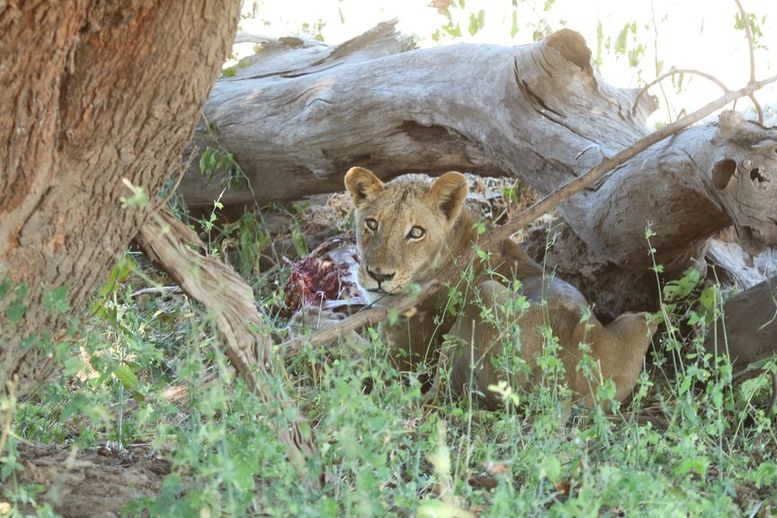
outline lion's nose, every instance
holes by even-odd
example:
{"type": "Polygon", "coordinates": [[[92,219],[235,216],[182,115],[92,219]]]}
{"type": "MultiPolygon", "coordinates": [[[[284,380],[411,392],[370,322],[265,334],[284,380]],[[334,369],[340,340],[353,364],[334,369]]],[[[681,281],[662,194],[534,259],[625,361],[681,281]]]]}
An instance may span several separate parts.
{"type": "Polygon", "coordinates": [[[379,283],[379,284],[385,281],[390,280],[394,277],[395,273],[382,273],[381,269],[372,270],[369,268],[367,268],[367,274],[379,283]]]}

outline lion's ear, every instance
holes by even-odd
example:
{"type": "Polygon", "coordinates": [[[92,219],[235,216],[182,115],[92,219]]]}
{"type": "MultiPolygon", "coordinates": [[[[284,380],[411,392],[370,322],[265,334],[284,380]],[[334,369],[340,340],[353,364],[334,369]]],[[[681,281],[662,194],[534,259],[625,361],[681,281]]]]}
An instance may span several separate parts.
{"type": "Polygon", "coordinates": [[[376,175],[369,170],[361,167],[353,167],[346,173],[344,181],[346,189],[350,192],[354,204],[357,208],[367,201],[373,198],[384,189],[384,184],[376,175]]]}
{"type": "Polygon", "coordinates": [[[463,174],[456,172],[449,172],[444,174],[434,181],[429,190],[428,195],[431,203],[436,204],[450,222],[454,220],[459,216],[468,193],[468,186],[466,178],[463,174]]]}

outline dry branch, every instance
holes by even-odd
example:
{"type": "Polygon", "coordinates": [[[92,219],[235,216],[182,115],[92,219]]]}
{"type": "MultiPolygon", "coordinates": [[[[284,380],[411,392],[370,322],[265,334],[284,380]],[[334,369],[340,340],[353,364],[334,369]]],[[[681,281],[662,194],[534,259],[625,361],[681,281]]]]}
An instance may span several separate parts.
{"type": "MultiPolygon", "coordinates": [[[[755,82],[756,75],[755,60],[755,45],[749,18],[747,11],[744,8],[740,0],[735,0],[738,9],[741,17],[748,43],[750,79],[750,83],[755,82]]],[[[748,96],[752,101],[757,113],[758,121],[760,124],[764,124],[764,114],[761,106],[754,94],[751,92],[748,96]]]]}
{"type": "Polygon", "coordinates": [[[746,37],[748,41],[749,60],[750,66],[749,68],[750,72],[750,82],[754,82],[756,77],[755,62],[754,49],[755,51],[753,34],[750,26],[749,17],[740,0],[734,0],[736,4],[740,14],[745,31],[746,37]]]}
{"type": "MultiPolygon", "coordinates": [[[[752,82],[738,90],[729,92],[698,110],[652,133],[610,158],[606,159],[583,175],[569,182],[523,211],[510,221],[488,233],[480,246],[490,252],[496,252],[503,241],[539,217],[553,210],[573,195],[594,184],[608,173],[651,146],[677,133],[738,98],[749,95],[766,85],[777,80],[777,75],[764,80],[752,82]]],[[[472,259],[471,255],[451,264],[442,271],[436,280],[426,283],[416,297],[405,296],[400,298],[383,308],[362,311],[351,316],[339,323],[315,333],[309,337],[289,341],[282,345],[283,350],[296,351],[301,343],[307,342],[316,345],[330,341],[343,334],[376,323],[384,318],[392,311],[405,311],[430,297],[445,285],[453,282],[472,259]]]]}
{"type": "Polygon", "coordinates": [[[179,286],[172,285],[174,286],[154,286],[140,289],[135,291],[130,294],[130,297],[133,298],[145,295],[169,295],[181,293],[182,291],[179,286]]]}
{"type": "Polygon", "coordinates": [[[318,456],[309,426],[301,416],[299,411],[288,412],[297,405],[285,391],[281,380],[285,378],[283,365],[273,355],[269,334],[261,331],[267,327],[257,308],[252,290],[231,267],[217,258],[203,253],[205,246],[193,231],[166,210],[153,214],[143,226],[136,240],[149,257],[161,264],[188,295],[201,303],[215,319],[215,323],[221,335],[225,352],[230,361],[247,384],[275,415],[269,416],[281,442],[286,448],[290,459],[303,477],[313,484],[308,473],[308,462],[318,456]]]}
{"type": "Polygon", "coordinates": [[[652,87],[669,77],[681,74],[685,74],[696,75],[716,84],[716,85],[720,87],[724,94],[730,92],[730,90],[721,80],[710,74],[694,69],[682,68],[684,69],[674,69],[660,75],[645,85],[640,91],[635,99],[632,111],[636,111],[639,107],[639,103],[645,93],[652,87]]]}

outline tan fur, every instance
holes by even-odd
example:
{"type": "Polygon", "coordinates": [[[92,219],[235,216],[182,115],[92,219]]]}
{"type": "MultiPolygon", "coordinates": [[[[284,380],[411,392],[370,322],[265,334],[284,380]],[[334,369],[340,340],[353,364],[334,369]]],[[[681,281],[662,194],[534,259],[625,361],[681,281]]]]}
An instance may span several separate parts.
{"type": "MultiPolygon", "coordinates": [[[[505,379],[515,389],[538,381],[541,372],[536,362],[545,342],[540,330],[549,325],[560,344],[566,383],[585,405],[592,405],[597,388],[603,379],[612,379],[616,386],[615,400],[623,400],[631,393],[642,366],[643,359],[656,327],[641,313],[626,313],[607,326],[603,326],[592,314],[587,322],[580,322],[588,305],[582,294],[565,281],[544,276],[541,267],[515,242],[506,239],[499,254],[490,261],[499,276],[521,279],[523,295],[532,302],[528,310],[509,311],[514,294],[507,286],[486,276],[484,267],[477,277],[474,300],[469,300],[458,318],[448,316],[440,323],[434,317],[444,313],[446,298],[442,293],[420,304],[415,314],[382,329],[391,349],[394,362],[401,370],[413,370],[418,363],[434,362],[438,358],[444,333],[452,335],[458,344],[448,355],[451,368],[451,389],[462,395],[471,388],[483,394],[482,402],[491,409],[499,405],[498,396],[487,388],[505,379]],[[491,361],[500,354],[506,337],[501,335],[508,326],[505,319],[520,326],[520,356],[528,363],[529,375],[507,380],[491,361]],[[588,377],[578,367],[582,355],[580,343],[589,344],[595,365],[594,374],[588,377]],[[490,310],[501,322],[496,327],[482,321],[482,309],[490,310]]],[[[464,206],[467,190],[466,178],[458,172],[447,173],[430,184],[422,180],[398,179],[385,184],[367,169],[353,168],[346,173],[345,184],[356,204],[355,221],[357,243],[361,257],[357,280],[365,295],[377,305],[385,304],[395,295],[405,292],[410,285],[430,280],[448,263],[468,250],[476,238],[475,218],[464,206]],[[416,225],[425,231],[422,239],[411,239],[410,232],[416,225]]]]}

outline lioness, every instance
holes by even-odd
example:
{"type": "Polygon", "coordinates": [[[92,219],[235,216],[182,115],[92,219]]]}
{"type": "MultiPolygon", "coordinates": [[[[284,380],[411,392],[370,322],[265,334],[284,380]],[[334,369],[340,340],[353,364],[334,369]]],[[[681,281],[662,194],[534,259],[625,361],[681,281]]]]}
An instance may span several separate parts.
{"type": "MultiPolygon", "coordinates": [[[[531,302],[528,308],[513,309],[516,294],[497,278],[490,279],[482,266],[476,277],[474,292],[457,317],[446,312],[447,296],[442,292],[419,304],[416,312],[393,326],[383,324],[382,331],[389,345],[393,362],[402,370],[412,370],[418,362],[437,361],[444,334],[452,335],[459,344],[450,356],[452,390],[461,395],[473,389],[488,408],[500,405],[499,396],[487,388],[505,380],[514,388],[528,384],[542,374],[536,362],[546,340],[541,330],[549,325],[559,342],[567,385],[585,405],[592,406],[596,389],[604,379],[613,379],[616,388],[615,399],[622,400],[631,394],[655,329],[645,313],[625,313],[605,327],[591,314],[585,322],[580,322],[588,305],[581,293],[565,281],[545,277],[541,268],[513,240],[505,240],[499,257],[491,258],[493,268],[502,279],[518,278],[522,282],[524,296],[531,302]],[[495,366],[497,358],[508,344],[518,351],[528,367],[522,374],[506,376],[506,371],[495,366]],[[590,344],[590,355],[595,362],[595,369],[577,369],[582,356],[581,343],[590,344]],[[519,324],[520,344],[514,348],[515,333],[504,333],[513,324],[519,324]],[[444,315],[444,320],[435,322],[434,315],[444,315]],[[506,316],[510,321],[494,325],[506,316]]],[[[367,299],[380,306],[412,285],[430,280],[450,261],[468,251],[476,239],[475,217],[465,205],[468,189],[466,178],[458,172],[446,173],[430,183],[421,180],[397,179],[385,184],[368,169],[353,167],[345,175],[345,185],[354,202],[357,245],[361,258],[356,280],[367,299]]]]}

